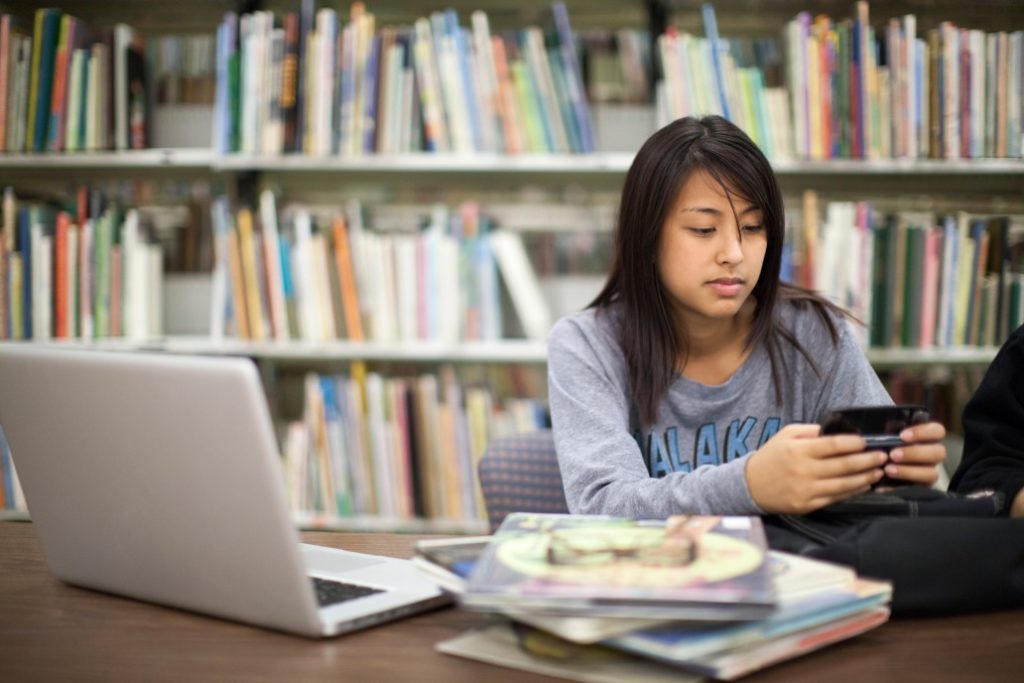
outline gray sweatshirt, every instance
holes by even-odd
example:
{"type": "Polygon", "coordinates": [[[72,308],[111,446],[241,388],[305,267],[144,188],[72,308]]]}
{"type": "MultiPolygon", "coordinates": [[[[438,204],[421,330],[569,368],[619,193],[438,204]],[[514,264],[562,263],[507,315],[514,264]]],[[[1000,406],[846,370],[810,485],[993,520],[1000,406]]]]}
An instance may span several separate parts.
{"type": "Polygon", "coordinates": [[[893,403],[843,320],[835,320],[840,339],[835,345],[818,313],[785,301],[779,303],[782,324],[791,330],[818,365],[820,376],[797,350],[784,340],[778,345],[786,366],[778,371],[786,385],[782,403],[776,400],[768,352],[760,345],[723,385],[708,386],[678,375],[659,405],[657,424],[641,431],[638,410],[630,396],[625,360],[615,334],[617,306],[599,312],[591,309],[560,319],[550,332],[548,364],[549,394],[555,442],[569,509],[575,513],[610,514],[638,518],[661,518],[680,513],[717,514],[762,514],[752,498],[744,474],[747,456],[789,423],[817,423],[830,408],[893,403]]]}

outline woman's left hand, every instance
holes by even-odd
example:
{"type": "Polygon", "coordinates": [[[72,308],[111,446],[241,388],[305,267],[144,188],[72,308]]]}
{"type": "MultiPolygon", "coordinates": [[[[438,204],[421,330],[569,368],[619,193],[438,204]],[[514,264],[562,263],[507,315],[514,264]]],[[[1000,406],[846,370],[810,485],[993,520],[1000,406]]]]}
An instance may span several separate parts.
{"type": "Polygon", "coordinates": [[[892,450],[889,455],[891,461],[883,468],[888,477],[909,483],[930,486],[938,480],[937,468],[942,465],[946,457],[946,449],[942,441],[946,433],[944,426],[937,422],[929,422],[907,428],[900,433],[900,438],[911,445],[903,446],[892,450]]]}

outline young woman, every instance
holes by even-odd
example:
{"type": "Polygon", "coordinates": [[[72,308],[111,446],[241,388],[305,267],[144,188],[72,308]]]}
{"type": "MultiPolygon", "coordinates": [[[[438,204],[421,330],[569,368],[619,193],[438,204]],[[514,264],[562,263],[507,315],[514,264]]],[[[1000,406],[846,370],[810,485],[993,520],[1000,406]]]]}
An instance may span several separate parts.
{"type": "Polygon", "coordinates": [[[778,281],[785,220],[780,190],[768,160],[740,129],[719,116],[680,119],[653,134],[639,151],[625,179],[618,216],[615,259],[605,287],[588,309],[560,320],[549,335],[549,398],[556,446],[570,510],[657,519],[678,513],[724,514],[805,513],[865,491],[885,474],[911,483],[932,484],[937,478],[936,466],[946,458],[941,424],[921,424],[900,435],[913,444],[893,451],[889,465],[883,452],[865,452],[861,436],[819,436],[818,420],[831,408],[892,402],[855,341],[840,310],[812,293],[778,281]]]}

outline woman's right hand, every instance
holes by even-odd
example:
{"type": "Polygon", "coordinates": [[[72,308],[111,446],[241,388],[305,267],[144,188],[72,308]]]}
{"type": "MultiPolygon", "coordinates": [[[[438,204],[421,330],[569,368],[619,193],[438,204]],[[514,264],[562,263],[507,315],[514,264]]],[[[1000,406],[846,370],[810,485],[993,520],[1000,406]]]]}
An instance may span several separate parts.
{"type": "Polygon", "coordinates": [[[864,439],[857,435],[820,436],[820,426],[813,424],[791,424],[783,428],[748,458],[745,471],[748,487],[755,502],[768,513],[788,513],[805,514],[866,491],[883,476],[883,468],[888,456],[882,451],[864,452],[864,439]]]}

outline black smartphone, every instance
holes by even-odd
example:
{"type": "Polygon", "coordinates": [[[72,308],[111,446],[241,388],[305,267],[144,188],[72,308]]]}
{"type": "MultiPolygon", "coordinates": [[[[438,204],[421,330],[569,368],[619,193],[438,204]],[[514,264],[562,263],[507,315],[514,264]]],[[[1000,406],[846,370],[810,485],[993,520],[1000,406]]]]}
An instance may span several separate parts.
{"type": "MultiPolygon", "coordinates": [[[[866,450],[882,450],[888,452],[895,448],[907,444],[898,436],[906,427],[928,422],[932,419],[926,409],[921,405],[903,404],[902,405],[851,407],[833,410],[820,422],[822,435],[839,434],[857,434],[864,437],[866,450]]],[[[892,486],[906,484],[900,481],[884,477],[874,486],[892,486]]]]}

